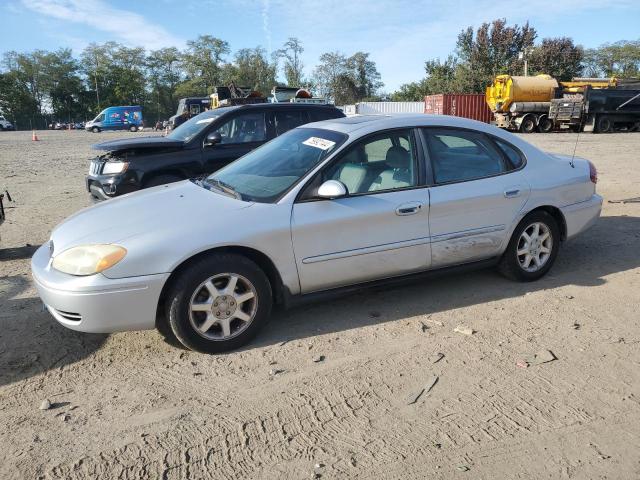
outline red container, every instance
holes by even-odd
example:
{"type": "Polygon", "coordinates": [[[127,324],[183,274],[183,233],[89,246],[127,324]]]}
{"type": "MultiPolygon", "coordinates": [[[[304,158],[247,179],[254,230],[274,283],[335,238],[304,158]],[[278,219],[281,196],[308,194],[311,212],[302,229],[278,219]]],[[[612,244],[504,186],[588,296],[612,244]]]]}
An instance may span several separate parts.
{"type": "Polygon", "coordinates": [[[480,121],[486,123],[490,123],[493,119],[492,114],[486,103],[484,94],[438,94],[434,95],[425,96],[425,114],[449,115],[462,117],[480,121]]]}

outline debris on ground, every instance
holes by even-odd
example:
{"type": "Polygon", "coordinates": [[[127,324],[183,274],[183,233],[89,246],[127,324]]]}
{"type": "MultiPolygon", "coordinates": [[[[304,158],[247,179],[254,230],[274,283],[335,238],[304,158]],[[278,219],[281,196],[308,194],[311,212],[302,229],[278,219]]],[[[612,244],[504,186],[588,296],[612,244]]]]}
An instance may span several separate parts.
{"type": "Polygon", "coordinates": [[[572,328],[578,330],[576,329],[580,329],[581,325],[579,323],[575,322],[572,324],[572,328]]]}
{"type": "Polygon", "coordinates": [[[623,204],[628,203],[640,203],[640,197],[632,197],[632,198],[616,200],[608,200],[608,203],[613,203],[611,204],[619,203],[623,204]]]}
{"type": "Polygon", "coordinates": [[[51,403],[48,399],[44,399],[41,403],[39,409],[42,410],[47,410],[51,409],[51,403]]]}
{"type": "Polygon", "coordinates": [[[458,326],[454,328],[454,332],[459,333],[466,335],[472,335],[476,332],[473,329],[464,325],[458,325],[458,326]]]}
{"type": "Polygon", "coordinates": [[[440,352],[430,356],[429,359],[431,362],[432,363],[437,363],[444,358],[445,355],[444,354],[440,352]]]}
{"type": "Polygon", "coordinates": [[[426,332],[430,327],[425,324],[426,323],[420,322],[420,328],[422,332],[426,332]]]}
{"type": "Polygon", "coordinates": [[[443,327],[444,325],[444,323],[440,321],[427,318],[426,321],[427,322],[437,326],[443,327]]]}
{"type": "Polygon", "coordinates": [[[280,369],[270,369],[269,374],[270,376],[274,376],[284,372],[284,370],[280,369]]]}
{"type": "Polygon", "coordinates": [[[323,355],[318,355],[312,359],[314,363],[319,363],[324,361],[325,360],[325,356],[323,355]]]}
{"type": "Polygon", "coordinates": [[[553,361],[558,358],[549,350],[542,350],[532,355],[529,355],[517,360],[516,365],[521,368],[528,368],[529,366],[533,366],[553,361]]]}
{"type": "Polygon", "coordinates": [[[325,465],[321,463],[316,463],[314,466],[314,478],[321,478],[322,474],[324,473],[324,469],[325,465]]]}
{"type": "Polygon", "coordinates": [[[470,468],[468,466],[464,465],[460,465],[456,468],[460,471],[465,472],[470,470],[470,468]]]}
{"type": "Polygon", "coordinates": [[[427,383],[424,387],[410,394],[407,398],[407,406],[415,403],[419,400],[421,396],[428,394],[438,381],[439,377],[434,375],[427,383]]]}

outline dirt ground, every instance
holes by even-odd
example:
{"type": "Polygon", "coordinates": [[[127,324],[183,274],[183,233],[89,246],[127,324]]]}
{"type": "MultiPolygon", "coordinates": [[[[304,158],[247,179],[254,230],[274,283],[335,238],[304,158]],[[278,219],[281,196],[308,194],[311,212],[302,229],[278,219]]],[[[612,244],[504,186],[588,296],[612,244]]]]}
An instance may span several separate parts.
{"type": "MultiPolygon", "coordinates": [[[[279,313],[253,343],[240,351],[210,357],[169,346],[156,331],[103,335],[80,334],[61,327],[42,309],[30,277],[29,258],[59,221],[90,203],[84,185],[91,143],[127,134],[73,132],[39,132],[40,142],[31,142],[31,132],[0,132],[0,188],[7,187],[14,197],[0,234],[0,478],[99,479],[184,478],[303,479],[307,478],[640,479],[640,203],[608,203],[640,195],[640,134],[580,135],[576,154],[593,160],[599,171],[598,191],[605,197],[603,216],[591,230],[564,246],[550,275],[533,284],[509,282],[491,270],[448,276],[410,286],[360,294],[279,313]],[[520,369],[518,359],[549,349],[557,360],[520,369]],[[435,374],[438,382],[411,405],[407,399],[430,384],[435,374]],[[477,331],[471,336],[453,332],[460,323],[477,331]],[[50,410],[38,409],[45,398],[53,404],[50,410]]],[[[573,153],[575,134],[532,134],[526,140],[553,152],[573,153]]]]}

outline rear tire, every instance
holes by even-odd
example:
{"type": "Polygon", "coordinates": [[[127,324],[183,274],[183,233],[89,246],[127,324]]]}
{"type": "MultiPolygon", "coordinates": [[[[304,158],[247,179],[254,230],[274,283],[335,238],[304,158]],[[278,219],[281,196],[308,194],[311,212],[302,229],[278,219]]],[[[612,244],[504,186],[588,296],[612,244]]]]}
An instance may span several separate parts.
{"type": "Polygon", "coordinates": [[[204,353],[218,353],[237,348],[249,342],[268,321],[272,307],[272,289],[266,275],[254,262],[243,256],[234,254],[212,254],[200,259],[178,275],[168,291],[166,306],[166,314],[171,330],[179,341],[187,348],[204,353]]]}
{"type": "Polygon", "coordinates": [[[538,280],[548,272],[555,261],[560,245],[561,236],[557,222],[550,214],[544,211],[534,211],[526,216],[517,226],[503,255],[498,266],[499,271],[506,277],[513,280],[525,282],[538,280]]]}
{"type": "Polygon", "coordinates": [[[523,119],[523,120],[520,126],[520,131],[523,133],[532,133],[535,131],[536,125],[534,118],[532,116],[528,116],[523,119]]]}
{"type": "Polygon", "coordinates": [[[613,123],[610,117],[606,116],[602,116],[597,119],[596,131],[599,133],[608,133],[612,131],[613,127],[613,123]]]}
{"type": "Polygon", "coordinates": [[[184,178],[174,175],[159,175],[152,178],[145,183],[145,188],[158,186],[179,181],[184,180],[184,178]]]}
{"type": "Polygon", "coordinates": [[[553,122],[547,117],[541,117],[538,123],[538,132],[543,133],[548,133],[552,131],[553,129],[553,122]]]}

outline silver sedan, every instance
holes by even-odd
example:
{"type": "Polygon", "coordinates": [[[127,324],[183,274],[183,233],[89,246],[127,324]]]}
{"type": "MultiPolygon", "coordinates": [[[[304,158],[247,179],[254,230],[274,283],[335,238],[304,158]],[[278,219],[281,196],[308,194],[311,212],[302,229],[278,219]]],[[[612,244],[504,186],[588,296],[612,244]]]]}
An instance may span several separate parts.
{"type": "Polygon", "coordinates": [[[194,350],[212,353],[235,348],[249,341],[267,321],[274,304],[290,305],[297,300],[381,282],[422,276],[425,272],[474,265],[496,265],[505,276],[520,281],[535,281],[550,271],[562,243],[589,227],[599,216],[603,199],[595,193],[597,173],[590,161],[545,153],[510,133],[470,120],[445,116],[359,116],[310,124],[290,131],[208,177],[151,188],[80,211],[55,228],[49,241],[32,258],[33,276],[40,295],[53,317],[68,328],[86,332],[109,332],[156,328],[194,350]]]}

